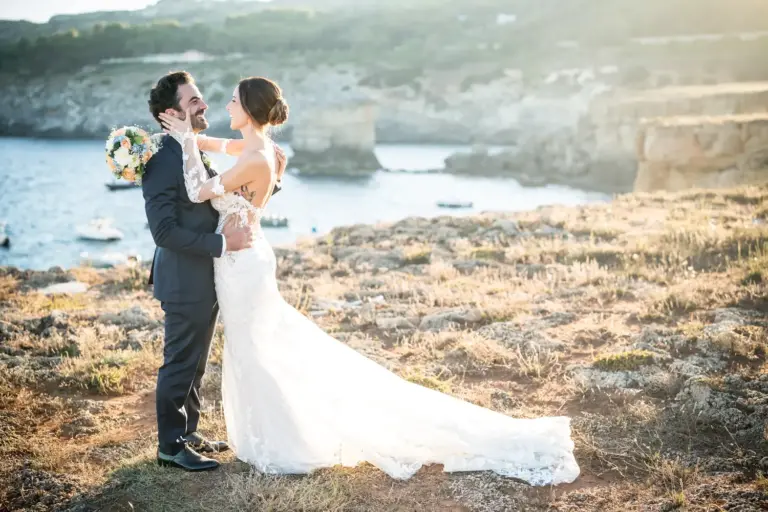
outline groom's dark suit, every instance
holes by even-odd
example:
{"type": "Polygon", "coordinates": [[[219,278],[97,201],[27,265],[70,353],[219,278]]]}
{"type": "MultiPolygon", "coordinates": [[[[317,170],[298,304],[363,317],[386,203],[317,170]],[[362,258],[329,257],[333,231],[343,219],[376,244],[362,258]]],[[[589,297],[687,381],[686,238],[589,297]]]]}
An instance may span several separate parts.
{"type": "Polygon", "coordinates": [[[158,373],[156,395],[159,447],[162,452],[173,455],[181,449],[179,438],[197,430],[200,413],[200,385],[205,370],[219,310],[214,285],[213,258],[222,256],[224,241],[222,235],[214,233],[218,222],[218,214],[209,202],[194,203],[189,200],[184,182],[181,147],[175,139],[165,135],[161,148],[148,162],[142,185],[147,218],[156,247],[149,283],[154,285],[154,296],[160,301],[165,314],[164,362],[158,373]]]}

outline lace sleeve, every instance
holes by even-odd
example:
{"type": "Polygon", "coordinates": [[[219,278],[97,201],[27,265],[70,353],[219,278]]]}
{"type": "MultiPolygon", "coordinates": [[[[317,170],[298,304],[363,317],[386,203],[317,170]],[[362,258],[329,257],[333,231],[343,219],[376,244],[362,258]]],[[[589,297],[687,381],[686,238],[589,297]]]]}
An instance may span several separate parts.
{"type": "Polygon", "coordinates": [[[220,176],[217,176],[208,180],[207,173],[201,158],[195,134],[191,132],[175,133],[174,136],[179,142],[182,148],[183,169],[185,186],[188,195],[191,201],[199,204],[207,199],[200,199],[200,193],[207,181],[212,181],[211,191],[215,197],[225,193],[224,187],[221,185],[220,176]]]}

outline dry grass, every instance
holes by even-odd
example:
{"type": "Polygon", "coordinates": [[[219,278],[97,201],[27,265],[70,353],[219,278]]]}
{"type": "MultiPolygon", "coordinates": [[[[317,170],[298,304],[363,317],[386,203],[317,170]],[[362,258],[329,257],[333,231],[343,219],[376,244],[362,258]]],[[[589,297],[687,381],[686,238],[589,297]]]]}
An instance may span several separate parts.
{"type": "MultiPolygon", "coordinates": [[[[768,368],[768,236],[764,227],[752,221],[765,218],[768,189],[756,187],[731,191],[617,197],[611,204],[569,208],[552,207],[514,215],[524,234],[513,237],[493,228],[496,214],[472,218],[408,219],[387,227],[352,226],[277,252],[280,286],[287,300],[308,316],[330,300],[357,305],[331,309],[311,318],[334,336],[411,381],[514,416],[570,415],[582,477],[575,485],[539,490],[489,474],[445,475],[439,467],[425,468],[408,482],[395,482],[370,466],[328,469],[303,478],[260,475],[228,454],[221,471],[197,476],[159,468],[153,462],[155,435],[153,385],[162,350],[161,310],[144,286],[147,268],[129,267],[110,272],[84,268],[52,273],[0,270],[0,510],[273,510],[277,511],[484,510],[721,510],[725,503],[754,511],[767,504],[763,460],[768,454],[765,432],[767,389],[760,377],[768,368]],[[75,277],[91,285],[88,294],[44,298],[33,289],[75,277]],[[610,378],[658,372],[658,380],[588,382],[574,376],[581,368],[610,378]],[[121,322],[118,314],[138,305],[145,314],[137,323],[121,322]],[[697,372],[698,391],[687,396],[688,377],[682,372],[697,372]]],[[[219,382],[223,336],[219,328],[204,386],[205,402],[201,429],[213,436],[225,436],[219,382]]]]}
{"type": "Polygon", "coordinates": [[[518,346],[515,355],[515,359],[518,369],[520,375],[540,379],[545,378],[561,368],[558,354],[550,350],[534,348],[523,352],[518,346]]]}
{"type": "Polygon", "coordinates": [[[437,376],[426,375],[418,370],[409,370],[400,375],[406,380],[415,384],[446,393],[450,393],[451,389],[451,380],[442,380],[437,376]]]}
{"type": "Polygon", "coordinates": [[[601,370],[608,371],[631,371],[636,370],[643,366],[654,363],[654,354],[645,350],[632,350],[613,354],[607,354],[601,355],[595,359],[593,366],[601,370]]]}
{"type": "Polygon", "coordinates": [[[404,254],[404,263],[411,265],[418,265],[429,264],[431,260],[432,250],[428,247],[422,247],[416,246],[414,247],[408,247],[404,254]]]}

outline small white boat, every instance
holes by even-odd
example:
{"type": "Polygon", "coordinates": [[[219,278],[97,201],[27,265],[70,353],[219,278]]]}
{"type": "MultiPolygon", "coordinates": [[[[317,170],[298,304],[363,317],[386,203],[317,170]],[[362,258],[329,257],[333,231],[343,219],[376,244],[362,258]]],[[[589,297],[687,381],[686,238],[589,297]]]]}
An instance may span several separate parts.
{"type": "Polygon", "coordinates": [[[472,208],[474,203],[470,201],[450,200],[445,200],[443,201],[438,201],[436,206],[443,208],[454,208],[452,209],[461,208],[472,208]]]}
{"type": "Polygon", "coordinates": [[[92,221],[87,225],[77,227],[76,231],[80,239],[94,241],[106,241],[104,242],[121,240],[124,236],[120,230],[112,226],[108,220],[102,219],[97,219],[92,221]]]}
{"type": "Polygon", "coordinates": [[[289,222],[287,217],[283,216],[275,215],[265,215],[260,218],[260,225],[263,227],[271,227],[278,228],[287,227],[289,222]]]}

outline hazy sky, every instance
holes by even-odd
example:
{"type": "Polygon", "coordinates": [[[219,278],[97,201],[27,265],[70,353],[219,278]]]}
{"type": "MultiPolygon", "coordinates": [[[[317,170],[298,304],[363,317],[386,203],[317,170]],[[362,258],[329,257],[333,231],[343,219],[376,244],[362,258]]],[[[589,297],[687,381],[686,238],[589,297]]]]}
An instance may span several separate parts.
{"type": "Polygon", "coordinates": [[[52,16],[58,14],[71,14],[96,11],[117,10],[135,10],[144,8],[148,5],[156,3],[157,0],[71,0],[64,1],[60,0],[0,0],[0,19],[22,19],[37,22],[45,22],[52,16]]]}

